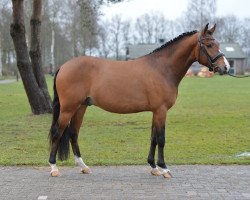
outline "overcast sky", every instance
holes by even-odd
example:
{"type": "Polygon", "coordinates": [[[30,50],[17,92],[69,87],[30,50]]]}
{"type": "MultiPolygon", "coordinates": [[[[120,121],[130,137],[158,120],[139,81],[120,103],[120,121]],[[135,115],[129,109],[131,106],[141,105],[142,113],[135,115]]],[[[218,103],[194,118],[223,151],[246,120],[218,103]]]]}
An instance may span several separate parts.
{"type": "MultiPolygon", "coordinates": [[[[173,20],[181,16],[184,10],[185,11],[187,6],[188,0],[125,0],[125,2],[119,3],[109,6],[104,7],[102,10],[103,14],[109,18],[116,14],[120,14],[126,18],[131,18],[133,19],[145,13],[148,13],[152,11],[161,12],[169,19],[173,20]]],[[[247,18],[245,17],[250,17],[250,0],[217,0],[217,11],[216,16],[224,16],[229,14],[233,14],[242,19],[247,18]]]]}

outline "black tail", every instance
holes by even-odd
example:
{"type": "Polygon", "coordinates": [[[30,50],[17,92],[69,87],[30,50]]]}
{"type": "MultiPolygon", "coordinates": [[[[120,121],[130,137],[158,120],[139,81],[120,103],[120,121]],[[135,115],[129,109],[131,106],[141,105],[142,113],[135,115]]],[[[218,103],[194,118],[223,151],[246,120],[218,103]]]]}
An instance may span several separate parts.
{"type": "Polygon", "coordinates": [[[59,117],[60,111],[60,104],[58,95],[56,87],[56,81],[57,75],[59,71],[59,70],[55,73],[54,80],[53,90],[54,92],[53,107],[53,113],[52,126],[56,124],[59,117]]]}
{"type": "MultiPolygon", "coordinates": [[[[56,140],[59,135],[58,124],[57,122],[59,117],[60,111],[60,104],[58,95],[56,87],[56,78],[59,71],[59,70],[55,73],[54,80],[54,84],[53,88],[54,92],[53,107],[53,116],[51,128],[49,133],[50,147],[51,150],[52,146],[53,141],[57,141],[56,140]]],[[[61,160],[67,160],[69,157],[69,153],[70,153],[69,149],[70,131],[69,127],[67,126],[62,135],[59,142],[58,147],[58,158],[61,160]]]]}

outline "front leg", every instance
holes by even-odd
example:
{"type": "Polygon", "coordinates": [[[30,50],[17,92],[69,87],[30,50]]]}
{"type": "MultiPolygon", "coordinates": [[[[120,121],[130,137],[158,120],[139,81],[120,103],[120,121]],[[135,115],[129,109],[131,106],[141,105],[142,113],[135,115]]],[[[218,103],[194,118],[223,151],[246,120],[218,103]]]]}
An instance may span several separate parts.
{"type": "Polygon", "coordinates": [[[149,154],[148,159],[148,163],[151,165],[152,169],[151,173],[154,175],[161,175],[161,174],[166,178],[170,178],[172,177],[165,163],[164,158],[165,135],[165,129],[166,115],[167,109],[163,108],[159,109],[155,112],[153,114],[152,130],[151,139],[151,145],[149,154]],[[164,170],[163,171],[162,174],[158,169],[155,164],[154,158],[156,146],[158,143],[158,158],[157,165],[164,170]]]}
{"type": "Polygon", "coordinates": [[[155,160],[154,156],[155,158],[155,153],[157,142],[156,134],[155,133],[153,128],[152,126],[151,138],[151,142],[150,149],[148,157],[148,162],[152,168],[156,168],[155,160]]]}
{"type": "Polygon", "coordinates": [[[172,176],[169,169],[167,167],[164,160],[164,154],[165,138],[165,126],[162,126],[157,133],[157,137],[158,151],[158,156],[157,165],[163,169],[162,175],[166,178],[172,178],[172,176]]]}
{"type": "Polygon", "coordinates": [[[158,146],[158,156],[157,165],[163,169],[167,169],[167,167],[164,160],[164,154],[165,138],[165,125],[160,126],[162,127],[157,128],[156,137],[157,142],[158,146]]]}
{"type": "Polygon", "coordinates": [[[151,138],[151,142],[150,149],[148,157],[148,162],[150,165],[152,169],[151,172],[152,175],[159,176],[162,174],[158,168],[156,167],[155,160],[155,152],[157,144],[157,140],[156,133],[154,130],[154,127],[152,126],[151,138]]]}

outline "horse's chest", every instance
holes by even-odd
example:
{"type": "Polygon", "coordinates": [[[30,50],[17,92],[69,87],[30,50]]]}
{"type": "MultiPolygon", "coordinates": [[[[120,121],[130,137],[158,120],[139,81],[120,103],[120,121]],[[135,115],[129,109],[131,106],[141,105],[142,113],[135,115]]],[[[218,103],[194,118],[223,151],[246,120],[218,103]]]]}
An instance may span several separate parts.
{"type": "Polygon", "coordinates": [[[177,88],[169,86],[168,84],[162,84],[157,86],[151,94],[150,103],[153,107],[154,106],[158,107],[163,105],[167,107],[168,109],[172,107],[175,104],[178,92],[177,88]]]}

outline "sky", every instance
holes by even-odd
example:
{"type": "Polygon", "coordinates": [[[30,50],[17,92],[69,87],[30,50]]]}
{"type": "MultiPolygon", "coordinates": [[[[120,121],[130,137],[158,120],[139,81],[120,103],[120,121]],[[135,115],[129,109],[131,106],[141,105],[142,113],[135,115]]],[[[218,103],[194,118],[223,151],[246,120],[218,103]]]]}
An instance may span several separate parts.
{"type": "MultiPolygon", "coordinates": [[[[124,2],[115,4],[108,6],[103,7],[102,11],[105,17],[110,18],[116,14],[121,14],[125,18],[135,19],[141,15],[146,13],[155,12],[160,12],[164,14],[167,19],[174,20],[179,17],[186,9],[189,0],[125,0],[124,2]]],[[[225,16],[231,14],[235,14],[238,18],[243,19],[250,16],[250,0],[217,0],[217,11],[216,16],[225,16]]]]}

